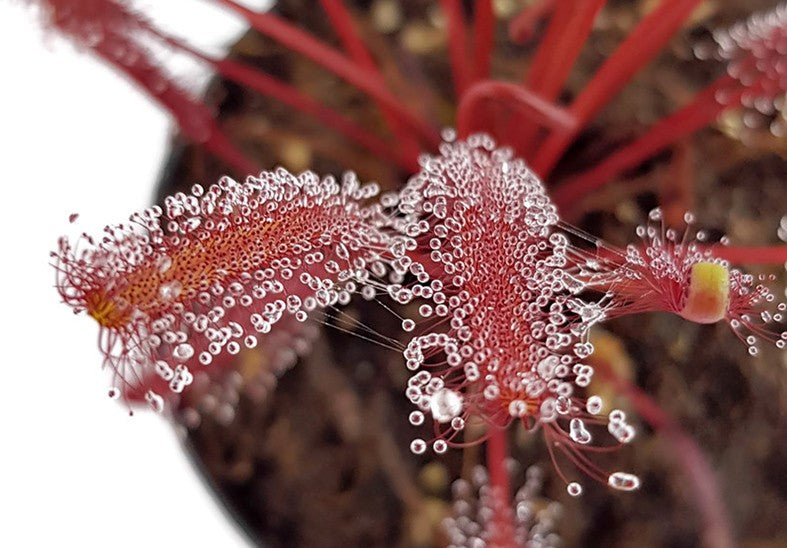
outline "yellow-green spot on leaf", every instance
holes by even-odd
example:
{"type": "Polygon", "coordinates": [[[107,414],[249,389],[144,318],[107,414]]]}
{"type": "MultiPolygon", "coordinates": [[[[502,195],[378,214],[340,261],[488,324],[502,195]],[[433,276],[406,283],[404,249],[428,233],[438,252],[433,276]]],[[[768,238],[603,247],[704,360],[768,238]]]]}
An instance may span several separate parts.
{"type": "Polygon", "coordinates": [[[700,323],[714,323],[724,318],[728,309],[730,283],[729,270],[723,265],[710,262],[699,262],[692,266],[689,288],[686,303],[680,315],[688,320],[700,323]]]}

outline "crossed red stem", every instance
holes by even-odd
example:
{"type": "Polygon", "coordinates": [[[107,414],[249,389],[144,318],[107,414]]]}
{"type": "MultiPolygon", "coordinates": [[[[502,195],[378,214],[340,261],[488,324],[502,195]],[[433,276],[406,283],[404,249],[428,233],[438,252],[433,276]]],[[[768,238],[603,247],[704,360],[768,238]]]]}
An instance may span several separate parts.
{"type": "Polygon", "coordinates": [[[161,105],[173,116],[186,137],[200,144],[241,174],[256,173],[260,171],[260,166],[235,146],[217,123],[212,110],[203,102],[194,98],[168,77],[155,63],[146,61],[147,53],[139,53],[139,60],[133,63],[121,63],[113,53],[113,49],[119,42],[130,51],[142,51],[134,41],[111,35],[91,48],[100,57],[123,73],[142,88],[152,99],[161,105]]]}
{"type": "Polygon", "coordinates": [[[511,497],[509,475],[506,465],[506,460],[508,456],[508,449],[507,430],[490,426],[491,432],[486,440],[487,466],[490,476],[490,484],[495,493],[498,503],[493,505],[497,511],[492,520],[495,527],[495,535],[491,541],[491,545],[497,548],[515,548],[516,544],[513,537],[514,529],[510,514],[502,510],[510,503],[511,497]]]}
{"type": "Polygon", "coordinates": [[[181,40],[165,35],[155,28],[149,29],[171,46],[189,54],[211,66],[216,72],[237,83],[289,106],[300,112],[311,116],[373,153],[392,162],[406,170],[418,169],[416,156],[406,155],[385,140],[366,130],[361,126],[330,108],[326,107],[294,87],[268,75],[256,68],[228,58],[221,59],[210,56],[181,40]]]}

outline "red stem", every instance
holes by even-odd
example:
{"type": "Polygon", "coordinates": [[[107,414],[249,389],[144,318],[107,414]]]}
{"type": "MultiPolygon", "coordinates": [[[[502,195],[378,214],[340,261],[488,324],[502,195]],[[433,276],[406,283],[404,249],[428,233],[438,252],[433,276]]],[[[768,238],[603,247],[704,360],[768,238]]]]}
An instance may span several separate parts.
{"type": "Polygon", "coordinates": [[[626,396],[634,406],[638,414],[670,443],[672,452],[678,460],[683,470],[686,481],[701,513],[703,524],[703,544],[709,548],[731,548],[735,546],[727,517],[713,472],[695,441],[688,435],[662,410],[658,404],[643,391],[606,368],[597,368],[597,372],[616,386],[618,390],[626,396]]]}
{"type": "Polygon", "coordinates": [[[461,0],[441,0],[440,4],[446,19],[448,31],[448,40],[449,56],[456,95],[459,99],[467,88],[469,80],[467,62],[468,52],[466,36],[467,36],[465,16],[461,0]]]}
{"type": "Polygon", "coordinates": [[[469,88],[460,101],[457,112],[457,128],[460,136],[465,137],[473,132],[483,128],[484,122],[489,120],[482,108],[484,101],[510,101],[514,107],[524,111],[536,124],[548,127],[559,133],[571,132],[575,126],[575,120],[563,109],[535,95],[529,91],[516,84],[492,80],[487,80],[476,83],[469,88]]]}
{"type": "Polygon", "coordinates": [[[670,145],[671,155],[669,164],[663,175],[658,177],[658,200],[663,212],[664,223],[668,226],[679,226],[683,224],[685,217],[685,212],[695,210],[694,190],[696,156],[690,138],[683,138],[670,145]]]}
{"type": "MultiPolygon", "coordinates": [[[[233,144],[216,122],[213,111],[204,103],[194,98],[174,82],[156,65],[146,60],[147,56],[143,53],[135,63],[127,64],[120,62],[114,54],[111,41],[103,40],[92,48],[95,53],[135,82],[154,100],[164,107],[175,119],[182,133],[189,139],[202,146],[243,175],[257,173],[262,169],[233,144]]],[[[129,41],[125,45],[130,50],[138,49],[137,45],[129,41]]]]}
{"type": "Polygon", "coordinates": [[[516,547],[513,536],[514,529],[510,514],[503,510],[510,504],[511,498],[509,475],[506,465],[506,459],[508,455],[508,446],[506,434],[506,429],[501,429],[490,426],[492,430],[486,441],[487,457],[487,466],[490,476],[490,483],[498,503],[492,506],[497,511],[492,519],[495,529],[495,533],[490,544],[498,548],[516,547]]]}
{"type": "Polygon", "coordinates": [[[344,4],[341,0],[320,0],[323,9],[329,17],[332,26],[340,39],[345,50],[349,53],[351,58],[362,67],[374,73],[378,78],[380,74],[376,67],[374,60],[364,43],[359,34],[356,22],[344,4]]]}
{"type": "Polygon", "coordinates": [[[299,111],[310,115],[377,155],[388,159],[406,170],[410,171],[418,169],[417,159],[399,154],[392,145],[366,130],[351,120],[326,107],[293,87],[262,72],[258,69],[230,59],[216,59],[180,40],[163,34],[156,29],[149,29],[170,45],[207,63],[218,73],[265,96],[271,97],[299,111]]]}
{"type": "Polygon", "coordinates": [[[572,104],[569,110],[576,116],[579,125],[573,134],[552,135],[540,146],[533,163],[534,170],[546,179],[565,150],[575,137],[642,67],[660,52],[675,32],[679,29],[701,0],[663,0],[656,9],[646,16],[602,66],[572,104]]]}
{"type": "MultiPolygon", "coordinates": [[[[605,4],[607,0],[588,0],[576,3],[565,2],[558,4],[557,9],[538,48],[524,82],[529,89],[549,101],[554,101],[562,89],[569,74],[590,33],[598,13],[605,4]]],[[[533,140],[538,133],[538,128],[531,125],[523,127],[518,139],[518,149],[527,155],[533,145],[533,140]]]]}
{"type": "Polygon", "coordinates": [[[686,136],[691,134],[713,122],[726,107],[715,99],[720,90],[727,90],[736,82],[728,76],[723,76],[713,84],[697,95],[692,102],[673,114],[661,120],[633,142],[613,153],[594,167],[560,184],[552,193],[553,198],[558,205],[576,204],[579,199],[603,186],[623,171],[634,167],[686,136]]]}
{"type": "Polygon", "coordinates": [[[473,69],[471,77],[471,83],[488,78],[490,75],[490,69],[491,53],[493,48],[493,44],[495,25],[495,20],[492,5],[492,0],[477,0],[474,6],[473,49],[473,69]]]}
{"type": "Polygon", "coordinates": [[[428,148],[436,148],[440,141],[438,132],[411,112],[378,80],[367,70],[353,62],[334,48],[310,34],[292,25],[272,14],[253,11],[232,0],[214,0],[218,3],[240,15],[256,30],[286,47],[307,57],[363,91],[387,107],[398,116],[400,121],[423,139],[428,148]]]}
{"type": "MultiPolygon", "coordinates": [[[[354,61],[374,75],[383,84],[384,79],[358,31],[358,24],[352,15],[341,0],[320,0],[320,1],[344,47],[354,61]]],[[[411,159],[415,166],[417,166],[417,158],[420,152],[420,148],[416,137],[408,132],[389,108],[377,101],[377,103],[388,126],[394,135],[395,141],[401,149],[404,156],[411,159]]]]}
{"type": "Polygon", "coordinates": [[[534,35],[536,26],[539,22],[550,14],[553,10],[557,0],[537,0],[522,10],[509,24],[508,31],[509,39],[516,44],[521,44],[528,40],[534,35]]]}
{"type": "Polygon", "coordinates": [[[729,261],[734,264],[772,264],[776,265],[787,263],[787,244],[757,247],[717,246],[713,246],[713,255],[729,261]]]}

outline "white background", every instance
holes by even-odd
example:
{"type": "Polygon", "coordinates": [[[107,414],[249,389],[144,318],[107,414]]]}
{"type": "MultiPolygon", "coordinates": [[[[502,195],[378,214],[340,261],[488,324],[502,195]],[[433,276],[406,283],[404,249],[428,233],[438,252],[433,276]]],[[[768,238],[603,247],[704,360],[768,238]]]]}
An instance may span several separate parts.
{"type": "MultiPolygon", "coordinates": [[[[106,398],[109,376],[101,370],[94,322],[85,316],[76,317],[59,301],[48,257],[60,235],[76,230],[68,224],[69,213],[80,213],[76,229],[96,234],[105,224],[123,221],[134,210],[148,205],[167,144],[169,118],[111,70],[57,37],[42,32],[36,12],[21,1],[0,4],[0,208],[2,319],[0,326],[0,440],[0,546],[110,546],[114,548],[148,546],[246,546],[246,541],[230,524],[187,461],[172,428],[163,418],[144,411],[129,418],[121,405],[106,398]]],[[[148,1],[179,36],[200,37],[199,44],[222,44],[242,29],[238,20],[218,13],[198,0],[148,1]]]]}

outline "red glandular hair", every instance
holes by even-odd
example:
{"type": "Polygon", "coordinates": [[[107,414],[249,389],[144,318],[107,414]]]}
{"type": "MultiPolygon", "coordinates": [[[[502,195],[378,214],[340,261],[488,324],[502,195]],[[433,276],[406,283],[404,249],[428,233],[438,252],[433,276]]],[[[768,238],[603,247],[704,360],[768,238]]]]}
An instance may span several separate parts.
{"type": "Polygon", "coordinates": [[[113,371],[118,393],[129,399],[144,397],[154,408],[161,409],[171,393],[179,393],[193,381],[195,373],[219,370],[217,356],[238,354],[242,347],[254,347],[271,326],[290,313],[297,321],[305,321],[312,310],[348,303],[352,292],[376,292],[376,276],[386,276],[392,239],[380,229],[387,221],[379,206],[365,206],[364,202],[378,193],[376,184],[361,185],[351,172],[340,181],[308,172],[295,176],[280,168],[239,183],[227,178],[205,190],[197,184],[190,194],[179,193],[166,199],[163,208],[155,206],[131,216],[130,223],[107,227],[99,243],[85,234],[75,246],[63,237],[54,256],[57,273],[57,287],[64,301],[78,312],[85,312],[98,322],[105,363],[113,371]]]}

